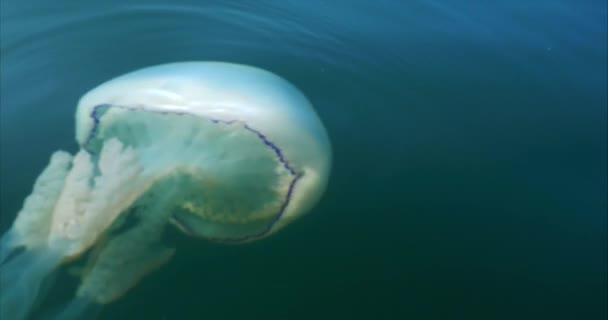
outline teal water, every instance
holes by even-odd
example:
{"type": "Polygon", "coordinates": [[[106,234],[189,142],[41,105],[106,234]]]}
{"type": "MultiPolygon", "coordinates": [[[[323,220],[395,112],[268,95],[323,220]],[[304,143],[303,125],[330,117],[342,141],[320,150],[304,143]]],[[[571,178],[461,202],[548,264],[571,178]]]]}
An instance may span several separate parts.
{"type": "MultiPolygon", "coordinates": [[[[312,213],[273,237],[249,245],[227,246],[188,239],[175,232],[167,240],[177,245],[177,255],[167,266],[150,276],[123,299],[105,308],[99,319],[607,319],[607,301],[607,6],[605,1],[426,1],[305,0],[277,1],[80,1],[2,0],[0,4],[0,231],[6,231],[52,151],[59,149],[76,150],[73,116],[78,96],[107,79],[149,65],[182,60],[220,60],[254,65],[277,73],[299,87],[312,102],[328,130],[333,146],[334,160],[329,189],[312,213]]],[[[76,282],[63,273],[41,313],[69,300],[76,282]]]]}

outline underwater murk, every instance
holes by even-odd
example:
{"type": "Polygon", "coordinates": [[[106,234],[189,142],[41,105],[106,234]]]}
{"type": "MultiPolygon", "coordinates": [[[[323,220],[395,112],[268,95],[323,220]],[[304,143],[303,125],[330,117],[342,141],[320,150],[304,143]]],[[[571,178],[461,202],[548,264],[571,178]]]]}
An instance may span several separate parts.
{"type": "Polygon", "coordinates": [[[607,241],[608,147],[607,117],[607,3],[602,0],[505,1],[223,0],[187,1],[136,0],[84,1],[2,0],[0,12],[0,320],[75,319],[289,319],[604,319],[608,317],[607,241]]]}

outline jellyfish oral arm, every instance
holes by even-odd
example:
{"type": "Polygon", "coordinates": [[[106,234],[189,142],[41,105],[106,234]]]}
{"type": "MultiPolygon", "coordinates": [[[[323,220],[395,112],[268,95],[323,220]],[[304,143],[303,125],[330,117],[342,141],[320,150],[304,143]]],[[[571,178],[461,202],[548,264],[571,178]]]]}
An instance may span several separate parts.
{"type": "Polygon", "coordinates": [[[0,264],[4,262],[14,250],[20,247],[31,248],[38,246],[46,242],[50,230],[49,226],[53,211],[62,189],[71,166],[72,156],[66,152],[58,151],[51,157],[50,162],[37,179],[32,192],[25,200],[22,210],[18,213],[17,217],[10,230],[5,233],[0,241],[0,264]]]}
{"type": "Polygon", "coordinates": [[[65,153],[59,152],[52,157],[49,165],[39,177],[32,193],[27,199],[12,228],[2,237],[2,265],[0,265],[0,319],[22,320],[29,314],[37,299],[42,284],[64,261],[78,256],[87,251],[95,242],[145,189],[150,182],[143,175],[132,150],[124,147],[120,141],[114,139],[106,142],[103,147],[97,165],[93,162],[92,157],[87,151],[81,150],[73,159],[65,153]],[[21,246],[26,249],[13,258],[9,253],[21,246]],[[99,172],[96,177],[96,165],[99,172]]]}
{"type": "MultiPolygon", "coordinates": [[[[169,205],[161,205],[147,208],[138,218],[142,222],[106,241],[93,259],[95,263],[82,277],[82,282],[77,292],[77,298],[99,304],[107,304],[119,298],[138,283],[144,276],[160,267],[170,260],[174,253],[174,249],[163,246],[160,242],[161,237],[171,211],[169,205]]],[[[168,200],[171,196],[165,195],[168,200]]]]}
{"type": "Polygon", "coordinates": [[[142,170],[132,149],[124,146],[118,139],[112,139],[105,143],[101,151],[97,165],[99,175],[94,178],[94,164],[91,159],[91,155],[87,151],[81,150],[75,158],[73,168],[69,175],[64,189],[55,209],[49,237],[49,244],[55,250],[63,251],[65,255],[70,257],[79,255],[92,246],[95,242],[132,203],[138,197],[143,193],[150,184],[151,180],[142,175],[142,170]]]}
{"type": "Polygon", "coordinates": [[[40,285],[61,261],[62,257],[52,252],[45,251],[46,241],[50,230],[49,226],[53,210],[61,192],[70,168],[72,158],[67,152],[59,151],[52,156],[49,164],[43,171],[35,183],[32,194],[26,198],[24,205],[12,227],[2,238],[0,245],[0,319],[11,319],[18,320],[23,319],[28,315],[38,296],[40,285]],[[25,249],[16,255],[11,255],[18,248],[25,249]]]}

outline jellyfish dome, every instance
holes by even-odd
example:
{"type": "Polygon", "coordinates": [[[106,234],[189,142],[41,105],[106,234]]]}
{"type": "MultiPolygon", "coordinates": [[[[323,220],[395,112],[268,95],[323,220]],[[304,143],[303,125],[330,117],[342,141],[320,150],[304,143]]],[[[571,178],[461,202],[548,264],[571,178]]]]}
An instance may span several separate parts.
{"type": "Polygon", "coordinates": [[[269,72],[254,67],[218,62],[183,62],[150,67],[115,78],[86,93],[79,102],[76,114],[76,137],[81,149],[74,155],[58,150],[38,178],[11,228],[2,238],[0,245],[0,319],[26,319],[41,296],[41,286],[59,266],[82,256],[86,262],[74,300],[57,315],[58,319],[91,318],[100,307],[119,298],[145,275],[169,260],[175,251],[162,243],[163,232],[170,225],[190,236],[223,242],[240,243],[267,237],[309,211],[321,197],[328,181],[331,159],[331,148],[325,129],[311,105],[301,92],[285,80],[269,72]]]}

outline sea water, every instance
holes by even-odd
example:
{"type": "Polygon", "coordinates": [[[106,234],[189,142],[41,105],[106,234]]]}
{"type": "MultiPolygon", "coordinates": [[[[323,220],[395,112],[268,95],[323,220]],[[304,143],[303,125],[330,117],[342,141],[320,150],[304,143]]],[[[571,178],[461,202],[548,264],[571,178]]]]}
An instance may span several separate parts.
{"type": "MultiPolygon", "coordinates": [[[[320,204],[306,217],[270,239],[242,246],[227,246],[189,239],[175,231],[168,236],[177,249],[176,258],[101,313],[100,319],[501,319],[605,319],[607,315],[606,251],[607,169],[607,6],[604,0],[503,1],[381,0],[136,1],[4,0],[0,4],[0,231],[7,230],[53,150],[75,151],[74,114],[78,96],[107,79],[142,67],[174,61],[213,60],[249,64],[272,71],[292,82],[307,95],[327,128],[333,145],[334,159],[329,188],[320,204]]],[[[40,306],[39,314],[48,314],[71,297],[76,282],[67,271],[57,276],[50,298],[40,306]]]]}

